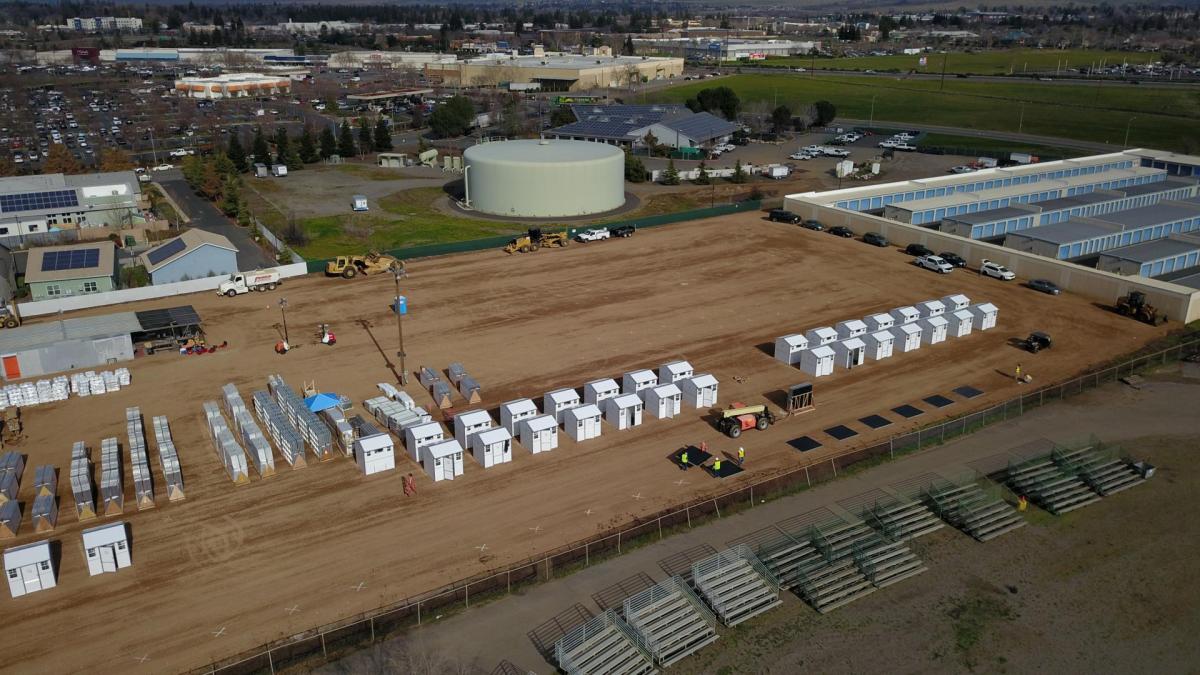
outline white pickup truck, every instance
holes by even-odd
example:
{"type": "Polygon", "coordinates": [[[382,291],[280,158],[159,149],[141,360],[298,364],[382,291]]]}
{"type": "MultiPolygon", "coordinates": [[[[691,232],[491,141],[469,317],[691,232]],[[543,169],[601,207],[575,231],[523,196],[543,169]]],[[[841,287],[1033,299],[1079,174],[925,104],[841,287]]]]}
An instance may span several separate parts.
{"type": "Polygon", "coordinates": [[[576,235],[575,239],[580,242],[585,242],[598,241],[611,238],[611,232],[606,228],[593,228],[581,232],[576,235]]]}
{"type": "Polygon", "coordinates": [[[221,284],[218,289],[218,294],[230,297],[254,291],[268,291],[273,290],[282,282],[277,270],[259,270],[258,271],[232,274],[229,279],[221,284]]]}

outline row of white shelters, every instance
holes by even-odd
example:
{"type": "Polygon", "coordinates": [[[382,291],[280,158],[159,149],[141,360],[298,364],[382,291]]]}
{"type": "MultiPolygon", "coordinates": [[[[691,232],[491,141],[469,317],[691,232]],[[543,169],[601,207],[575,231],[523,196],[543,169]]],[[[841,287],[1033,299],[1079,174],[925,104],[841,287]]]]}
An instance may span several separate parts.
{"type": "MultiPolygon", "coordinates": [[[[8,581],[11,596],[15,598],[39,591],[54,588],[57,584],[56,573],[50,541],[39,541],[5,550],[3,557],[5,576],[8,581]]],[[[81,531],[83,546],[90,576],[113,572],[132,564],[127,524],[123,522],[115,522],[81,531]]]]}

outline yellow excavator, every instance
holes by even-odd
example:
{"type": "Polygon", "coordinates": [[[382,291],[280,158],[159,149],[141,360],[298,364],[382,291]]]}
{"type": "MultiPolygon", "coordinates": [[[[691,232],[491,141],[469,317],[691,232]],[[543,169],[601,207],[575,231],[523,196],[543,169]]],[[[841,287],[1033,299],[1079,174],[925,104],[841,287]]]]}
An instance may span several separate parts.
{"type": "Polygon", "coordinates": [[[340,276],[347,279],[360,275],[368,276],[382,273],[389,272],[396,266],[404,273],[405,264],[393,256],[382,254],[377,251],[371,251],[366,255],[337,256],[327,263],[325,272],[327,276],[340,276]]]}
{"type": "Polygon", "coordinates": [[[530,228],[527,234],[514,239],[503,249],[507,254],[532,252],[544,247],[565,247],[569,245],[569,239],[567,231],[555,232],[544,232],[539,228],[530,228]]]}

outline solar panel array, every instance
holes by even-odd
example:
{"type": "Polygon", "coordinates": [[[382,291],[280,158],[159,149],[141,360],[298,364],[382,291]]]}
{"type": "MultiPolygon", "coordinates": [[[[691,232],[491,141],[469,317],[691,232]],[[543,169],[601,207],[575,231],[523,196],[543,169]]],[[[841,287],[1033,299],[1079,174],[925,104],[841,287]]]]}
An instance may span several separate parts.
{"type": "Polygon", "coordinates": [[[6,213],[55,208],[78,207],[79,203],[76,191],[72,189],[41,192],[0,195],[0,212],[6,213]]]}
{"type": "Polygon", "coordinates": [[[43,253],[41,269],[42,272],[93,268],[99,266],[100,252],[99,248],[88,248],[63,251],[47,251],[43,253]]]}
{"type": "Polygon", "coordinates": [[[165,244],[148,252],[147,257],[149,261],[152,265],[157,265],[163,261],[181,252],[186,248],[186,243],[181,239],[177,238],[165,244]]]}

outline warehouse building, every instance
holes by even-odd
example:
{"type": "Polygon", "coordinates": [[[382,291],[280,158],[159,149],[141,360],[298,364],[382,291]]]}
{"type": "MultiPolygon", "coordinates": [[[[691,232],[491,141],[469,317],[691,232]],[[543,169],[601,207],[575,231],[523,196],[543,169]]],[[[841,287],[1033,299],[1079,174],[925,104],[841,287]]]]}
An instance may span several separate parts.
{"type": "Polygon", "coordinates": [[[706,112],[694,113],[683,105],[571,105],[577,121],[543,132],[543,138],[565,139],[601,142],[628,148],[645,147],[646,134],[652,134],[659,144],[676,149],[681,148],[709,147],[727,142],[737,128],[735,124],[706,112]]]}
{"type": "Polygon", "coordinates": [[[0,361],[3,365],[4,379],[10,381],[81,368],[91,368],[134,359],[132,334],[142,329],[134,312],[123,312],[103,316],[68,319],[0,331],[0,361]]]}
{"type": "Polygon", "coordinates": [[[185,77],[175,81],[175,92],[191,98],[215,100],[219,99],[260,97],[289,94],[291,90],[291,78],[255,73],[229,73],[211,77],[185,77]]]}
{"type": "Polygon", "coordinates": [[[759,61],[774,57],[785,57],[800,54],[805,56],[820,44],[810,41],[798,41],[774,39],[762,40],[729,39],[721,40],[705,40],[690,40],[683,48],[686,59],[693,61],[735,61],[742,60],[759,61]]]}
{"type": "Polygon", "coordinates": [[[111,291],[117,288],[117,268],[114,242],[106,240],[83,244],[37,248],[29,251],[24,279],[33,300],[41,300],[111,291]]]}
{"type": "Polygon", "coordinates": [[[426,77],[440,80],[448,86],[496,87],[505,84],[539,83],[543,91],[576,91],[625,86],[635,83],[674,79],[682,76],[684,62],[683,58],[622,56],[588,56],[554,53],[541,56],[516,56],[505,54],[494,54],[463,61],[425,64],[426,77]]]}
{"type": "Polygon", "coordinates": [[[1200,230],[1200,197],[1187,200],[1173,201],[1092,218],[1076,219],[1010,234],[1005,237],[1003,246],[1062,260],[1072,260],[1093,255],[1120,247],[1162,239],[1172,234],[1188,233],[1200,230]]]}
{"type": "Polygon", "coordinates": [[[121,227],[145,222],[140,206],[140,185],[133,171],[72,175],[54,174],[0,178],[0,237],[12,237],[59,230],[106,226],[121,227]]]}
{"type": "Polygon", "coordinates": [[[150,275],[153,285],[214,276],[223,276],[237,272],[237,249],[225,236],[197,229],[191,229],[138,256],[139,261],[150,275]]]}
{"type": "Polygon", "coordinates": [[[1196,267],[1200,262],[1200,237],[1193,235],[1173,235],[1166,238],[1114,249],[1101,253],[1096,268],[1119,274],[1152,277],[1196,267]]]}

